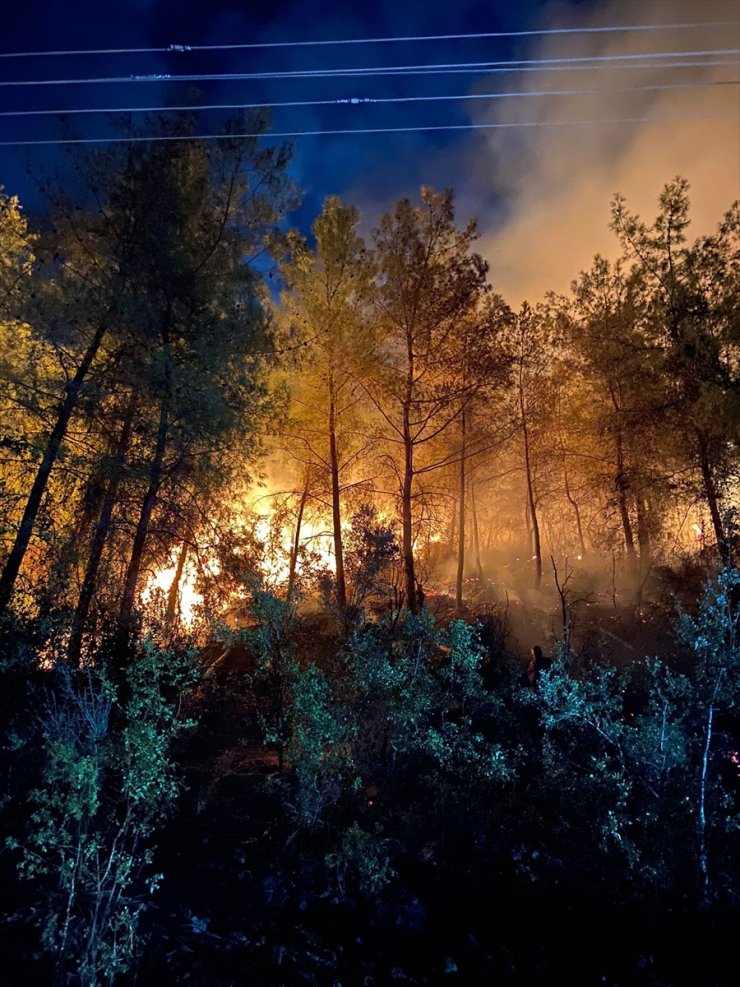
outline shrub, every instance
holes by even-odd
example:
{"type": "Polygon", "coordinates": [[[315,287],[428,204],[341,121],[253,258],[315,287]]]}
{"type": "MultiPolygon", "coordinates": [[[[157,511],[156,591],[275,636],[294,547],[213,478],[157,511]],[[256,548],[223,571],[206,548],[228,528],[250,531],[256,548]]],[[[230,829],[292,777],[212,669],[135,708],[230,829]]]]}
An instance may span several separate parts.
{"type": "Polygon", "coordinates": [[[170,652],[161,652],[147,639],[136,654],[120,689],[115,688],[103,669],[89,668],[75,672],[63,666],[55,670],[55,686],[48,691],[38,723],[43,760],[40,785],[29,794],[32,810],[24,840],[8,842],[20,852],[19,867],[22,876],[36,881],[44,892],[42,945],[54,954],[58,973],[85,987],[109,984],[132,965],[139,945],[139,915],[163,876],[153,871],[152,835],[173,807],[180,789],[171,749],[176,736],[193,724],[181,716],[181,698],[194,681],[193,663],[170,652]]]}
{"type": "Polygon", "coordinates": [[[454,828],[474,819],[473,807],[490,805],[501,785],[512,778],[513,762],[493,740],[486,726],[496,712],[496,702],[483,687],[481,672],[483,654],[472,627],[455,621],[446,629],[437,628],[431,616],[406,613],[403,619],[364,622],[344,641],[329,672],[310,664],[300,670],[295,663],[282,681],[287,687],[284,703],[286,756],[292,771],[292,784],[285,788],[286,805],[299,828],[321,831],[335,848],[326,858],[339,876],[351,873],[362,888],[381,885],[391,877],[390,847],[382,832],[392,826],[399,850],[413,852],[416,845],[440,834],[445,820],[454,828]],[[367,873],[355,865],[366,850],[369,860],[367,873]],[[406,783],[413,776],[413,791],[406,783]]]}

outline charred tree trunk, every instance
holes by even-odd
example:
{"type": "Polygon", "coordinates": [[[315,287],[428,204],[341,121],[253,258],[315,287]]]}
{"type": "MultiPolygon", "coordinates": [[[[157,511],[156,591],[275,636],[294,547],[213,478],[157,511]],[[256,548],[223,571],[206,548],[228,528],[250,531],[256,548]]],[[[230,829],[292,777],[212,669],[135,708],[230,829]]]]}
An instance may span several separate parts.
{"type": "Polygon", "coordinates": [[[64,399],[60,405],[55,425],[50,435],[23,512],[13,545],[0,579],[0,614],[6,611],[9,605],[18,575],[26,553],[52,468],[54,464],[91,365],[98,352],[106,331],[103,326],[98,326],[73,377],[68,383],[64,399]]]}
{"type": "Polygon", "coordinates": [[[124,584],[124,588],[119,615],[119,627],[124,636],[129,633],[143,555],[152,513],[159,491],[163,476],[165,451],[168,438],[172,383],[172,369],[169,336],[169,310],[163,331],[164,381],[154,455],[150,466],[148,486],[142,503],[124,584]]]}
{"type": "Polygon", "coordinates": [[[466,495],[466,412],[463,408],[460,421],[461,435],[458,495],[459,499],[458,522],[458,539],[456,589],[456,609],[458,613],[462,613],[463,601],[463,586],[465,559],[465,531],[466,513],[465,509],[466,495]]]}
{"type": "Polygon", "coordinates": [[[174,628],[176,615],[179,617],[179,610],[178,606],[180,586],[189,549],[189,544],[187,540],[184,540],[179,554],[175,573],[171,584],[168,591],[167,604],[165,618],[165,628],[168,633],[174,628]]]}
{"type": "Polygon", "coordinates": [[[703,434],[697,430],[697,440],[704,498],[708,506],[719,553],[723,564],[729,564],[731,553],[722,521],[719,505],[719,498],[706,440],[703,434]]]}
{"type": "Polygon", "coordinates": [[[343,554],[343,538],[341,526],[341,508],[339,466],[339,462],[336,437],[336,396],[333,377],[330,377],[329,386],[330,397],[329,418],[330,467],[331,473],[332,499],[333,535],[335,557],[337,604],[342,611],[346,608],[346,589],[343,554]]]}
{"type": "Polygon", "coordinates": [[[132,394],[125,413],[99,518],[90,546],[86,569],[72,624],[68,653],[70,663],[77,666],[80,660],[84,630],[96,588],[98,570],[109,531],[111,527],[113,509],[115,505],[124,465],[131,439],[135,414],[136,396],[132,394]]]}
{"type": "Polygon", "coordinates": [[[298,553],[299,552],[302,523],[306,502],[308,497],[309,481],[307,476],[304,486],[298,508],[294,538],[290,559],[289,572],[287,586],[287,599],[290,600],[294,587],[296,574],[298,553]]]}

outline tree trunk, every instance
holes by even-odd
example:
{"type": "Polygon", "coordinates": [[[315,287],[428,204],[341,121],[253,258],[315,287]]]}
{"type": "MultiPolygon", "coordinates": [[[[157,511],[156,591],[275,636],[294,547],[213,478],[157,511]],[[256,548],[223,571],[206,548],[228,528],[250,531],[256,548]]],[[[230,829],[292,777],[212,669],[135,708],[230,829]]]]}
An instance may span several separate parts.
{"type": "Polygon", "coordinates": [[[404,469],[402,487],[402,548],[404,564],[405,588],[407,608],[416,614],[419,608],[418,603],[413,551],[412,502],[413,478],[413,444],[411,436],[409,417],[410,417],[409,405],[404,405],[403,433],[404,455],[404,469]]]}
{"type": "Polygon", "coordinates": [[[622,525],[626,552],[629,561],[634,561],[635,557],[634,538],[628,509],[627,494],[629,484],[625,469],[622,436],[621,431],[618,430],[615,437],[616,461],[616,470],[614,482],[618,508],[622,525]]]}
{"type": "Polygon", "coordinates": [[[119,615],[119,627],[123,633],[128,633],[136,596],[136,592],[150,520],[162,480],[165,452],[168,435],[171,397],[172,371],[169,338],[169,313],[162,333],[165,374],[164,390],[160,406],[160,412],[154,456],[150,466],[148,487],[142,502],[138,522],[124,584],[124,588],[119,615]]]}
{"type": "Polygon", "coordinates": [[[341,610],[346,609],[346,589],[343,556],[343,538],[341,526],[341,511],[339,465],[336,436],[336,414],[335,391],[333,377],[330,376],[329,387],[330,398],[329,413],[329,434],[332,493],[333,536],[335,556],[337,602],[341,610]]]}
{"type": "Polygon", "coordinates": [[[569,484],[568,472],[566,467],[564,467],[564,479],[566,496],[573,509],[576,522],[577,533],[581,556],[585,558],[586,552],[585,540],[583,533],[582,522],[579,508],[577,503],[572,496],[569,484]]]}
{"type": "Polygon", "coordinates": [[[162,399],[155,453],[150,467],[148,487],[142,502],[128,567],[124,584],[124,589],[119,617],[121,625],[125,628],[129,624],[134,605],[137,585],[151,516],[161,484],[165,449],[169,423],[169,396],[162,399]]]}
{"type": "Polygon", "coordinates": [[[719,553],[723,564],[729,564],[731,553],[724,530],[719,507],[719,502],[714,475],[710,461],[706,441],[703,435],[697,429],[697,435],[699,454],[699,463],[701,472],[704,497],[708,506],[719,553]]]}
{"type": "Polygon", "coordinates": [[[483,581],[483,575],[478,520],[477,507],[475,495],[475,485],[473,476],[471,474],[470,481],[471,507],[473,526],[473,543],[476,568],[481,585],[483,581]]]}
{"type": "Polygon", "coordinates": [[[706,838],[707,825],[706,812],[706,802],[709,773],[709,761],[711,746],[713,738],[713,725],[716,700],[725,669],[721,669],[715,682],[712,697],[708,705],[698,793],[697,846],[702,903],[708,902],[709,892],[709,871],[708,852],[706,838]]]}
{"type": "MultiPolygon", "coordinates": [[[[79,577],[80,568],[88,554],[88,544],[90,533],[94,530],[104,502],[108,479],[101,471],[103,464],[93,472],[86,479],[84,492],[80,495],[81,503],[71,527],[57,556],[53,560],[46,578],[46,584],[38,596],[40,618],[49,617],[55,607],[59,606],[60,596],[64,596],[74,588],[79,590],[79,577]]],[[[115,455],[114,449],[110,449],[108,459],[115,455]]]]}
{"type": "Polygon", "coordinates": [[[452,502],[447,547],[447,555],[452,556],[455,552],[457,541],[458,502],[457,497],[453,495],[452,502]]]}
{"type": "Polygon", "coordinates": [[[567,584],[569,580],[569,574],[567,570],[567,559],[565,578],[561,584],[557,566],[554,556],[550,555],[553,570],[555,586],[559,597],[561,609],[562,639],[562,649],[563,655],[567,658],[570,654],[570,634],[571,630],[570,619],[570,609],[569,596],[567,588],[567,584]]]}
{"type": "Polygon", "coordinates": [[[299,504],[292,550],[291,552],[287,588],[287,599],[290,600],[293,591],[295,580],[298,554],[300,546],[300,539],[303,515],[308,495],[309,485],[308,476],[306,479],[299,504]]]}
{"type": "Polygon", "coordinates": [[[527,480],[528,496],[532,526],[533,546],[536,565],[535,589],[539,590],[541,586],[542,574],[541,543],[538,519],[534,497],[534,492],[531,474],[528,465],[527,472],[527,480]]]}
{"type": "Polygon", "coordinates": [[[520,373],[519,388],[519,398],[523,437],[524,458],[527,488],[527,499],[532,528],[533,547],[536,564],[535,589],[540,590],[542,577],[542,566],[540,536],[539,526],[534,491],[531,463],[530,438],[528,429],[524,393],[524,384],[520,373]]]}
{"type": "Polygon", "coordinates": [[[59,409],[56,423],[48,439],[42,460],[35,477],[13,545],[0,579],[0,615],[8,608],[19,572],[24,559],[49,478],[88,372],[104,338],[106,329],[99,325],[73,378],[66,386],[66,395],[59,409]]]}
{"type": "Polygon", "coordinates": [[[124,417],[98,522],[90,546],[86,569],[72,624],[68,652],[69,661],[73,665],[79,665],[84,629],[95,592],[99,567],[112,519],[113,509],[116,501],[126,455],[130,444],[135,414],[136,396],[132,393],[124,417]]]}
{"type": "Polygon", "coordinates": [[[461,435],[458,496],[459,500],[458,523],[458,550],[456,586],[456,609],[458,614],[462,612],[463,602],[463,585],[465,558],[465,528],[466,514],[465,509],[466,487],[466,413],[464,407],[461,413],[461,435]]]}
{"type": "Polygon", "coordinates": [[[649,513],[647,504],[641,490],[638,490],[636,494],[637,528],[637,534],[640,557],[640,563],[641,569],[645,569],[650,565],[651,557],[651,544],[649,524],[649,513]]]}
{"type": "Polygon", "coordinates": [[[175,627],[175,618],[180,616],[178,607],[179,595],[179,590],[186,561],[189,549],[189,544],[187,540],[184,540],[179,554],[175,573],[171,584],[168,591],[167,604],[165,618],[165,628],[168,633],[175,627]]]}

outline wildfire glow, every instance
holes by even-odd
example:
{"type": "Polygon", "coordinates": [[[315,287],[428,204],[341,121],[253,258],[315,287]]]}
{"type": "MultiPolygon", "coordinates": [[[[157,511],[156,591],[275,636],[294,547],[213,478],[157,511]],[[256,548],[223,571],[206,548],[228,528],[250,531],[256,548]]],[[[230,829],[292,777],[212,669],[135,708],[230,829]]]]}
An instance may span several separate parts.
{"type": "MultiPolygon", "coordinates": [[[[261,497],[259,505],[252,504],[252,517],[258,516],[253,528],[254,537],[265,546],[261,561],[263,575],[274,589],[288,581],[295,538],[295,526],[290,520],[278,527],[276,520],[277,512],[261,497]]],[[[311,564],[335,572],[336,570],[332,536],[327,522],[322,517],[301,523],[299,542],[300,553],[296,568],[299,573],[309,558],[311,564]]],[[[188,559],[183,571],[178,588],[178,612],[182,624],[189,629],[193,626],[198,608],[203,604],[203,595],[196,590],[198,574],[195,564],[188,559]]],[[[156,570],[150,575],[139,597],[143,604],[151,603],[157,593],[168,595],[177,572],[176,564],[156,570]]],[[[205,564],[211,576],[218,575],[219,563],[215,557],[205,558],[202,548],[199,554],[199,565],[205,564]]],[[[245,520],[250,512],[245,506],[245,520]]]]}
{"type": "MultiPolygon", "coordinates": [[[[182,622],[186,627],[191,627],[194,621],[196,608],[203,602],[203,597],[195,589],[197,574],[194,568],[190,564],[186,564],[178,588],[179,615],[182,622]]],[[[169,592],[176,574],[176,566],[158,570],[151,575],[141,594],[141,601],[145,604],[151,600],[156,590],[161,590],[165,595],[169,592]]]]}
{"type": "MultiPolygon", "coordinates": [[[[279,584],[287,581],[290,569],[290,561],[293,550],[295,535],[294,529],[289,525],[283,525],[278,533],[274,529],[274,511],[262,507],[259,512],[260,519],[255,526],[255,535],[267,545],[277,544],[277,550],[267,551],[263,561],[266,576],[275,583],[279,584]]],[[[335,572],[335,561],[333,549],[333,540],[325,525],[302,522],[299,541],[300,548],[306,550],[316,557],[320,566],[335,572]]],[[[298,569],[302,568],[299,560],[298,569]]]]}

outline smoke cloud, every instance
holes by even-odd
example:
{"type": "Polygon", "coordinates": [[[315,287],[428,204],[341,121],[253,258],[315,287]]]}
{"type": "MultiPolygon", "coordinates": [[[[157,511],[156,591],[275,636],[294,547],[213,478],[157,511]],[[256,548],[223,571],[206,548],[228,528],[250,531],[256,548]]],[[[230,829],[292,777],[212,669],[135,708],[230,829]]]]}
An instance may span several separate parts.
{"type": "MultiPolygon", "coordinates": [[[[649,221],[656,215],[658,194],[679,173],[691,183],[692,217],[691,237],[711,232],[740,192],[740,87],[726,84],[740,77],[740,58],[716,55],[735,63],[723,66],[641,70],[591,69],[587,71],[546,71],[494,77],[478,84],[478,91],[602,90],[585,94],[484,101],[473,122],[488,123],[649,118],[653,121],[491,130],[472,140],[467,168],[469,178],[459,185],[459,216],[479,215],[482,236],[479,249],[490,262],[492,284],[515,306],[525,298],[535,303],[549,289],[565,292],[580,270],[588,268],[596,251],[610,258],[618,253],[617,239],[609,230],[610,202],[615,191],[627,196],[628,207],[649,221]],[[703,88],[635,90],[630,87],[700,83],[711,83],[703,88]]],[[[736,48],[740,47],[740,30],[736,27],[552,36],[522,46],[517,58],[557,58],[736,48]]],[[[593,8],[559,3],[547,8],[543,28],[738,20],[737,3],[709,0],[702,3],[665,0],[634,3],[621,0],[593,8]]]]}

